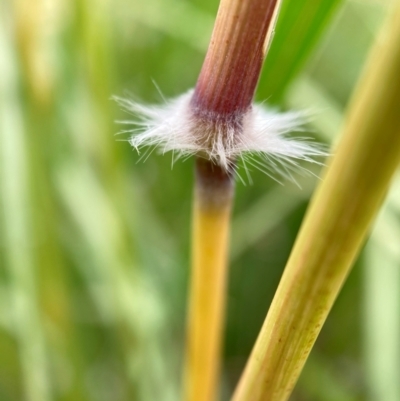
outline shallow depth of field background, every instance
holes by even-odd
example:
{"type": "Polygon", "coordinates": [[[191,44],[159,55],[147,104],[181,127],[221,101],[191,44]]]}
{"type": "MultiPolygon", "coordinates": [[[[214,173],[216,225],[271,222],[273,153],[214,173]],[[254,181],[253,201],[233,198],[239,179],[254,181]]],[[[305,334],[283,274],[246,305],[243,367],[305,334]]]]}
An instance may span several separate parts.
{"type": "MultiPolygon", "coordinates": [[[[178,161],[171,170],[171,155],[151,154],[144,164],[126,142],[128,134],[114,135],[128,126],[116,125],[115,120],[131,119],[109,98],[114,94],[157,104],[194,86],[204,57],[218,4],[217,0],[37,0],[0,0],[0,401],[179,401],[188,269],[193,160],[178,161]]],[[[398,178],[369,241],[343,289],[325,325],[291,399],[295,401],[400,401],[400,182],[398,178]]],[[[356,1],[286,0],[282,19],[257,92],[258,101],[269,101],[279,108],[311,109],[314,115],[307,134],[328,145],[337,139],[344,111],[371,44],[388,10],[389,0],[356,1]],[[336,3],[328,19],[324,13],[324,7],[336,3]]],[[[245,183],[238,181],[233,225],[228,308],[221,390],[224,401],[230,396],[265,316],[306,209],[311,194],[318,180],[312,176],[296,176],[299,186],[287,182],[282,187],[260,171],[251,171],[252,185],[243,170],[238,171],[245,183]]]]}

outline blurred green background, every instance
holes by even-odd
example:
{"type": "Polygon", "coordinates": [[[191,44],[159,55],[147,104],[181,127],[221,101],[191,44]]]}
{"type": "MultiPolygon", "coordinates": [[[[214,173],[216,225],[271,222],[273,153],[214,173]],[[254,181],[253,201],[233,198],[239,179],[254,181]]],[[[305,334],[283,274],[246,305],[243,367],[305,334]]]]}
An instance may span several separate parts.
{"type": "MultiPolygon", "coordinates": [[[[129,118],[109,97],[118,95],[153,103],[163,102],[162,96],[175,96],[194,86],[203,60],[218,5],[217,0],[145,0],[0,0],[0,401],[174,401],[179,400],[187,286],[193,161],[177,162],[171,171],[171,155],[152,154],[144,164],[126,142],[129,134],[114,135],[121,129],[114,120],[129,118]]],[[[330,314],[291,399],[295,401],[400,401],[400,177],[397,178],[370,239],[330,314]]],[[[310,135],[327,144],[336,142],[347,104],[374,38],[393,2],[388,0],[284,0],[275,36],[257,92],[257,99],[281,108],[309,109],[315,114],[308,128],[310,135]]],[[[221,390],[224,401],[231,394],[264,319],[317,179],[311,175],[298,177],[299,187],[292,183],[278,184],[258,171],[252,171],[252,186],[238,182],[233,224],[228,310],[221,390]]]]}

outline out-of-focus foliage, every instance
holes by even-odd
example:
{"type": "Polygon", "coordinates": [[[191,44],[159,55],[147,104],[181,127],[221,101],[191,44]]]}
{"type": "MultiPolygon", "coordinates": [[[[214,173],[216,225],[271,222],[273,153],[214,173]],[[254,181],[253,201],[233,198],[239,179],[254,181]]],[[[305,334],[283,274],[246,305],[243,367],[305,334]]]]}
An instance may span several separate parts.
{"type": "Polygon", "coordinates": [[[316,0],[312,1],[283,1],[277,26],[273,41],[268,52],[268,56],[265,63],[263,79],[261,84],[266,92],[269,93],[269,102],[277,103],[281,101],[286,88],[302,67],[307,60],[310,53],[314,48],[315,44],[327,27],[336,10],[343,2],[343,0],[316,0]]]}
{"type": "MultiPolygon", "coordinates": [[[[167,0],[70,0],[0,0],[0,401],[77,401],[178,400],[188,267],[192,176],[192,161],[178,162],[171,171],[171,156],[153,153],[144,164],[129,147],[126,134],[114,135],[121,127],[113,121],[128,118],[109,98],[114,94],[162,103],[164,96],[174,96],[194,86],[204,56],[218,4],[216,0],[199,1],[167,0]]],[[[346,284],[326,324],[291,399],[299,401],[399,400],[400,321],[399,178],[366,249],[346,284]]],[[[336,141],[343,113],[369,48],[387,11],[391,1],[285,1],[267,68],[258,88],[257,98],[264,100],[282,93],[280,106],[316,110],[310,126],[312,135],[328,143],[336,141]]],[[[227,399],[245,362],[270,303],[316,181],[313,176],[297,178],[301,187],[288,183],[281,187],[260,172],[252,171],[253,186],[238,183],[233,225],[228,315],[223,373],[223,397],[227,399]]]]}

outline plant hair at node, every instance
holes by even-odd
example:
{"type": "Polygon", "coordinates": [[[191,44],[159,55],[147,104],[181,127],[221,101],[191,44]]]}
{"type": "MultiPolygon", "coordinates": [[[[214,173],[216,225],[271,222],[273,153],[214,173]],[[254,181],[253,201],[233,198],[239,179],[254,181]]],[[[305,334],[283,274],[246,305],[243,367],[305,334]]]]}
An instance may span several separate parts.
{"type": "Polygon", "coordinates": [[[245,113],[229,116],[221,116],[208,111],[198,110],[191,105],[193,90],[158,105],[148,105],[118,97],[113,97],[122,108],[134,116],[134,120],[126,120],[118,122],[134,126],[119,133],[130,134],[129,143],[139,152],[144,147],[148,148],[141,157],[145,161],[156,148],[160,153],[173,152],[173,161],[195,155],[206,158],[230,171],[236,161],[241,161],[248,175],[249,166],[262,171],[272,178],[278,181],[277,176],[295,181],[291,172],[299,171],[303,173],[309,171],[299,162],[304,161],[311,163],[322,164],[318,159],[328,155],[324,146],[304,137],[290,137],[289,132],[303,131],[302,127],[306,116],[306,112],[278,112],[259,104],[253,104],[245,113]]]}

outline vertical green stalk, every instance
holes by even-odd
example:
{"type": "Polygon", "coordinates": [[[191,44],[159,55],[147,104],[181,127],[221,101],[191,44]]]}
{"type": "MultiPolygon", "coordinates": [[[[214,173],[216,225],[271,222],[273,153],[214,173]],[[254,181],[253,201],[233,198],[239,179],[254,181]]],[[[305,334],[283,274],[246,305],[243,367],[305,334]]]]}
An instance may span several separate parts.
{"type": "Polygon", "coordinates": [[[227,259],[231,212],[233,196],[233,180],[231,176],[218,166],[212,165],[208,160],[198,159],[196,167],[195,199],[193,209],[193,225],[192,274],[191,278],[188,323],[188,335],[189,341],[187,349],[187,374],[185,386],[185,400],[214,400],[218,381],[223,328],[227,269],[227,259]]]}
{"type": "Polygon", "coordinates": [[[313,199],[273,301],[248,363],[233,397],[233,401],[282,401],[288,399],[306,360],[337,295],[364,241],[373,220],[386,195],[393,175],[400,162],[400,6],[396,10],[379,38],[372,53],[364,75],[359,84],[351,105],[341,141],[327,168],[323,179],[313,199]]]}
{"type": "Polygon", "coordinates": [[[51,369],[55,372],[53,377],[54,393],[63,392],[63,401],[79,399],[86,393],[82,360],[82,355],[74,322],[69,285],[70,271],[67,266],[59,239],[59,212],[53,184],[53,174],[57,166],[58,149],[53,139],[60,126],[56,120],[58,103],[63,92],[58,91],[56,78],[59,72],[51,61],[52,51],[61,40],[60,28],[56,24],[60,16],[57,9],[48,10],[43,3],[36,4],[15,0],[13,4],[13,15],[18,56],[21,71],[20,80],[25,93],[24,121],[27,128],[26,143],[26,157],[29,161],[30,181],[30,207],[34,212],[31,217],[31,233],[34,243],[32,255],[34,260],[32,268],[36,277],[38,300],[38,307],[47,324],[43,328],[52,362],[56,359],[62,360],[72,373],[70,383],[52,364],[51,369]]]}

